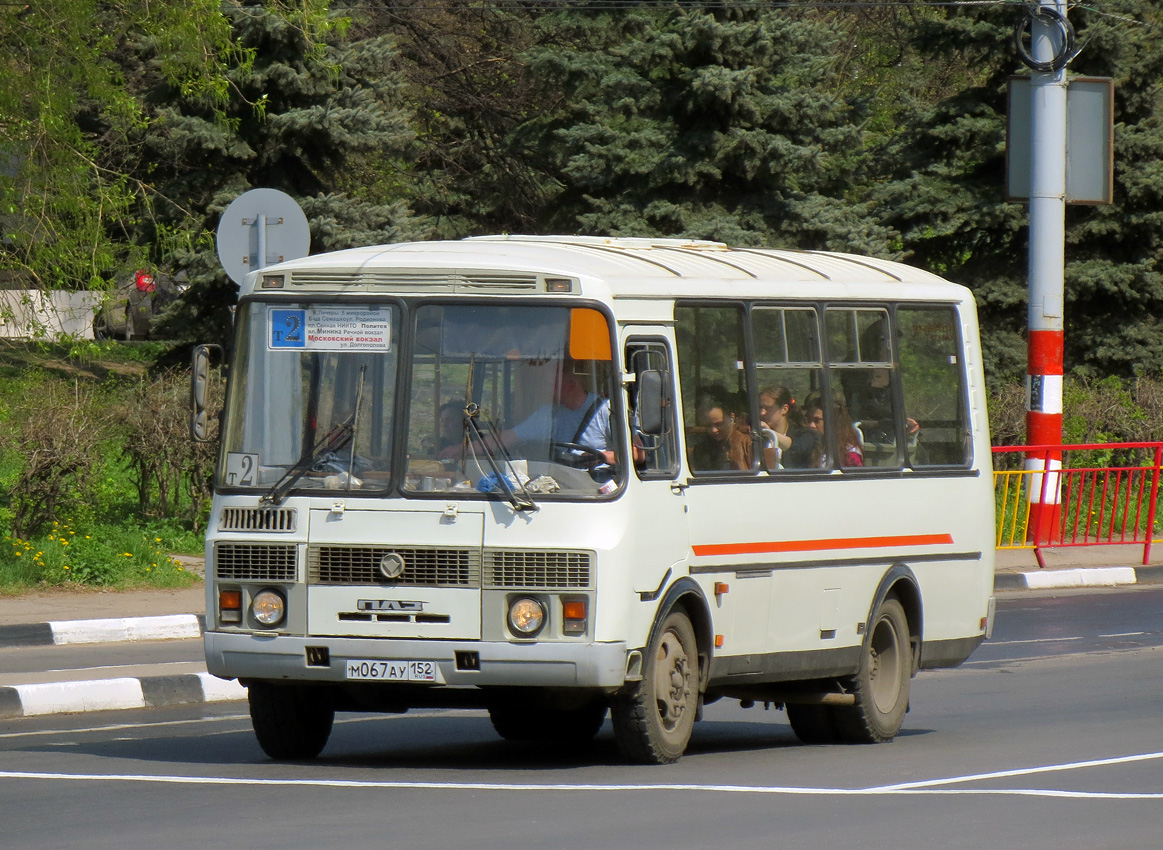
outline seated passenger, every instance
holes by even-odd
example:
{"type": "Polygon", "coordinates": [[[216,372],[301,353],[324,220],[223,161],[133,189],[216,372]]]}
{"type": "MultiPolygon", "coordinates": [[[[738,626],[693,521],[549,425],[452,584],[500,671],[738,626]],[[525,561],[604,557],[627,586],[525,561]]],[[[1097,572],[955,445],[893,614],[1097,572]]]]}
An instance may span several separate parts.
{"type": "Polygon", "coordinates": [[[763,426],[775,436],[764,433],[764,463],[769,470],[780,467],[782,452],[792,446],[794,434],[800,430],[799,421],[799,412],[791,392],[788,388],[781,386],[770,386],[761,391],[759,397],[759,414],[763,426]]]}
{"type": "Polygon", "coordinates": [[[463,413],[464,403],[456,401],[448,401],[441,405],[438,412],[436,448],[438,454],[442,451],[452,446],[458,447],[462,444],[464,431],[463,413]]]}
{"type": "Polygon", "coordinates": [[[700,471],[730,469],[731,465],[727,455],[730,445],[729,438],[734,424],[728,415],[726,403],[705,395],[695,406],[695,427],[699,430],[698,438],[690,444],[690,454],[691,468],[700,471]]]}
{"type": "Polygon", "coordinates": [[[750,437],[745,435],[749,430],[745,419],[740,420],[733,411],[725,393],[714,387],[703,392],[696,404],[695,421],[698,436],[689,446],[689,456],[692,469],[698,471],[717,471],[747,469],[750,464],[750,437]],[[746,447],[742,446],[745,438],[746,447]]]}
{"type": "Polygon", "coordinates": [[[853,424],[844,403],[837,399],[832,403],[833,426],[833,439],[830,447],[828,443],[823,401],[818,394],[812,393],[804,403],[805,435],[794,439],[791,446],[784,453],[785,466],[796,468],[828,468],[830,456],[837,459],[839,467],[858,467],[863,465],[863,443],[860,433],[853,424]]]}

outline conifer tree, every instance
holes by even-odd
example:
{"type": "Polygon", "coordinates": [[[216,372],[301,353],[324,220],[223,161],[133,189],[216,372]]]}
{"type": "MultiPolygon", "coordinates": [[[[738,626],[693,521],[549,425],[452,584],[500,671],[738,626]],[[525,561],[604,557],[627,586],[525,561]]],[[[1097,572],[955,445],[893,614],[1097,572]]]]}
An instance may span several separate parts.
{"type": "Polygon", "coordinates": [[[413,136],[401,99],[401,79],[392,66],[396,53],[389,37],[345,38],[340,24],[313,34],[277,9],[257,1],[233,4],[227,11],[240,46],[254,54],[250,66],[230,70],[231,94],[224,121],[204,99],[190,98],[161,81],[143,94],[153,120],[142,140],[142,161],[149,164],[151,181],[158,193],[151,219],[138,238],[157,247],[159,262],[186,272],[191,287],[161,327],[169,339],[225,338],[236,290],[220,267],[213,240],[220,214],[235,197],[252,188],[277,188],[297,199],[309,218],[313,252],[423,237],[429,228],[412,213],[398,185],[407,179],[407,159],[413,136]]]}
{"type": "Polygon", "coordinates": [[[541,227],[569,232],[711,238],[738,244],[824,248],[891,255],[892,231],[877,224],[852,192],[861,172],[859,111],[835,95],[831,55],[840,31],[824,20],[747,4],[716,4],[705,9],[649,6],[607,13],[563,13],[560,43],[531,49],[525,56],[534,78],[545,83],[548,108],[516,129],[509,143],[544,170],[550,189],[541,227]]]}
{"type": "MultiPolygon", "coordinates": [[[[917,103],[877,157],[892,176],[876,194],[883,222],[899,229],[910,261],[973,287],[981,309],[988,371],[996,377],[1019,378],[1026,370],[1028,219],[1026,206],[1005,199],[1006,78],[1026,72],[1013,49],[1012,34],[1022,8],[952,9],[924,22],[916,31],[916,49],[932,61],[960,63],[971,83],[934,103],[917,103]]],[[[1163,367],[1163,281],[1157,268],[1163,253],[1163,222],[1158,213],[1163,184],[1158,164],[1163,148],[1159,95],[1163,50],[1163,13],[1150,0],[1122,0],[1100,11],[1078,6],[1069,13],[1083,50],[1069,66],[1070,74],[1109,76],[1115,79],[1115,204],[1067,207],[1065,294],[1066,369],[1086,374],[1157,374],[1163,367]]]]}

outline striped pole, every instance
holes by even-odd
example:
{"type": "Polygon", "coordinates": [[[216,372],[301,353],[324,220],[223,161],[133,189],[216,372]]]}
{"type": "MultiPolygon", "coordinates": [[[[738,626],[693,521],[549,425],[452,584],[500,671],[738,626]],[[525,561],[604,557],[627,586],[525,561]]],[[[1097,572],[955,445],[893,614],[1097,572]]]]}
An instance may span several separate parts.
{"type": "MultiPolygon", "coordinates": [[[[1064,67],[1054,70],[1033,70],[1031,77],[1031,109],[1028,292],[1027,444],[1060,447],[1062,438],[1063,327],[1066,172],[1066,73],[1064,67]]],[[[1026,468],[1031,471],[1029,533],[1037,544],[1054,543],[1061,520],[1060,474],[1063,453],[1052,451],[1027,455],[1026,468]]],[[[1034,15],[1031,20],[1031,54],[1037,62],[1049,65],[1066,50],[1062,30],[1051,17],[1034,15]]],[[[1041,0],[1040,6],[1065,18],[1065,0],[1041,0]]]]}

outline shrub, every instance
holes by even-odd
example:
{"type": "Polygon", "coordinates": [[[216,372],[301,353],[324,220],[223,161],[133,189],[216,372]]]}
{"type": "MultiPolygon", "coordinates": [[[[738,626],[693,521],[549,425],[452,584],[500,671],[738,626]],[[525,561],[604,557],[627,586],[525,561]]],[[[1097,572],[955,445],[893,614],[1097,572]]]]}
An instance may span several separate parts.
{"type": "Polygon", "coordinates": [[[127,461],[136,487],[139,514],[144,518],[178,517],[196,528],[201,526],[211,497],[216,448],[216,443],[197,443],[191,439],[189,432],[188,376],[171,372],[138,383],[126,403],[122,416],[128,425],[123,455],[127,461]]]}
{"type": "Polygon", "coordinates": [[[61,514],[89,500],[91,494],[92,472],[99,459],[99,450],[110,415],[107,407],[96,403],[91,390],[75,382],[70,393],[57,384],[46,383],[42,391],[27,399],[9,427],[14,436],[14,447],[24,461],[11,490],[10,501],[13,534],[21,538],[30,537],[58,518],[61,514]]]}

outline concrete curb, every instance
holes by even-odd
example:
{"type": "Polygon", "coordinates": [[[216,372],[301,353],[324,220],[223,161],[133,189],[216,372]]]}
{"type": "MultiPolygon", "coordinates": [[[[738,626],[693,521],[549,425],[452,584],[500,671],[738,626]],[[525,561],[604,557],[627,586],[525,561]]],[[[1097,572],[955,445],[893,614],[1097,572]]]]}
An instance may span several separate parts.
{"type": "Polygon", "coordinates": [[[224,681],[204,672],[185,675],[111,679],[20,685],[0,687],[0,718],[8,718],[39,715],[171,706],[247,699],[247,690],[236,681],[224,681]]]}
{"type": "Polygon", "coordinates": [[[184,614],[143,617],[58,621],[32,624],[0,625],[0,647],[24,647],[109,642],[200,638],[204,628],[204,617],[200,615],[184,614]]]}
{"type": "Polygon", "coordinates": [[[994,586],[996,591],[1017,590],[1033,590],[1090,587],[1109,587],[1138,584],[1163,582],[1163,566],[1128,567],[1110,567],[1044,570],[996,574],[994,586]]]}

